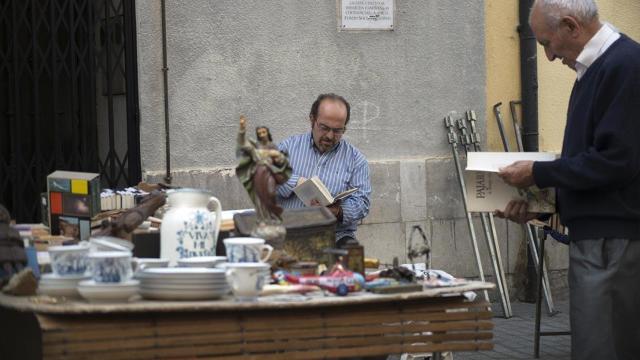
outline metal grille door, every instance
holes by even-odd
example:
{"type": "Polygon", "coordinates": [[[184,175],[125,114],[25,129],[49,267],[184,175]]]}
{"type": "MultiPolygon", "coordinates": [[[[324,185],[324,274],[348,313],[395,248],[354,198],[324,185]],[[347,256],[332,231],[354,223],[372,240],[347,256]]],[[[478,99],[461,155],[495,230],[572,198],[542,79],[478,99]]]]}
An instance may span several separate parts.
{"type": "Polygon", "coordinates": [[[0,202],[8,207],[14,217],[21,222],[39,221],[40,217],[39,193],[46,190],[46,176],[54,170],[101,172],[103,185],[111,187],[137,183],[140,178],[139,142],[134,3],[129,0],[0,0],[0,202]]]}

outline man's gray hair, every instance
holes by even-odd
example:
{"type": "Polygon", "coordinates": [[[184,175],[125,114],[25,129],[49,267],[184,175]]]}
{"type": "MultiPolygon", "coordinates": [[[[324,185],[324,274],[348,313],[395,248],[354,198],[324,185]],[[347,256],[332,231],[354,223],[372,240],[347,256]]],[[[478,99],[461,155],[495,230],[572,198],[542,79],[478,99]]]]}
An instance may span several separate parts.
{"type": "Polygon", "coordinates": [[[595,0],[536,0],[533,6],[539,5],[549,24],[553,28],[557,28],[563,16],[572,16],[581,23],[586,24],[591,22],[598,17],[598,9],[595,0]]]}

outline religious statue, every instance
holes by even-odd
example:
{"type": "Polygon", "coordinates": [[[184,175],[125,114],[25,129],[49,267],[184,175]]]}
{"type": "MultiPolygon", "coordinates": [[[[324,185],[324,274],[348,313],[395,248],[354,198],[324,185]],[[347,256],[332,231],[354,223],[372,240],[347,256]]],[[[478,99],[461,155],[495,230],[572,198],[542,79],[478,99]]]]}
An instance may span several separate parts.
{"type": "Polygon", "coordinates": [[[246,117],[240,116],[240,128],[238,134],[236,155],[239,161],[236,169],[236,173],[249,195],[255,207],[257,220],[256,228],[252,235],[262,238],[275,245],[284,241],[285,230],[282,224],[282,214],[283,210],[276,202],[276,189],[278,185],[286,182],[291,175],[292,170],[286,154],[279,151],[272,142],[272,138],[268,128],[262,126],[256,128],[257,142],[246,137],[246,117]]]}

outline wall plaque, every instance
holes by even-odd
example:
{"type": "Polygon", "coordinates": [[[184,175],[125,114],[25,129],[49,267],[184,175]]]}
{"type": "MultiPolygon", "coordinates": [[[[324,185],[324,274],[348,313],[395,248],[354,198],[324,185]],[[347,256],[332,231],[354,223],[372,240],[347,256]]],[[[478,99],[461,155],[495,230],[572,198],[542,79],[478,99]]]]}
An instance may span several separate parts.
{"type": "Polygon", "coordinates": [[[338,0],[339,4],[339,26],[340,30],[394,30],[394,0],[338,0]]]}

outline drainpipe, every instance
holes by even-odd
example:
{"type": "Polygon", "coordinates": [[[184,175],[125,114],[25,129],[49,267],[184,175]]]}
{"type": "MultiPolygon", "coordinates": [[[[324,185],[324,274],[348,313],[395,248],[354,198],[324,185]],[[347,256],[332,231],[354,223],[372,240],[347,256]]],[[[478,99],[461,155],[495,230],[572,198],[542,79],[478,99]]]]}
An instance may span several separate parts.
{"type": "Polygon", "coordinates": [[[167,57],[166,17],[165,0],[161,0],[161,9],[162,31],[162,42],[163,62],[162,73],[163,71],[164,91],[165,138],[165,146],[166,152],[165,156],[166,166],[165,183],[170,184],[172,180],[171,176],[170,157],[170,137],[169,114],[168,76],[167,57]]]}
{"type": "MultiPolygon", "coordinates": [[[[520,59],[521,83],[523,142],[524,151],[529,151],[533,152],[538,151],[538,91],[537,68],[537,43],[535,37],[529,24],[529,12],[535,0],[519,0],[519,22],[518,31],[520,39],[520,59]]],[[[525,292],[526,301],[535,302],[537,271],[536,273],[535,263],[528,248],[527,249],[527,278],[525,292]]]]}
{"type": "Polygon", "coordinates": [[[519,5],[519,19],[520,23],[518,30],[520,37],[520,57],[521,79],[521,90],[522,104],[523,146],[525,151],[538,151],[538,91],[537,68],[537,42],[531,29],[528,22],[529,16],[529,12],[535,0],[520,0],[519,5]]]}

